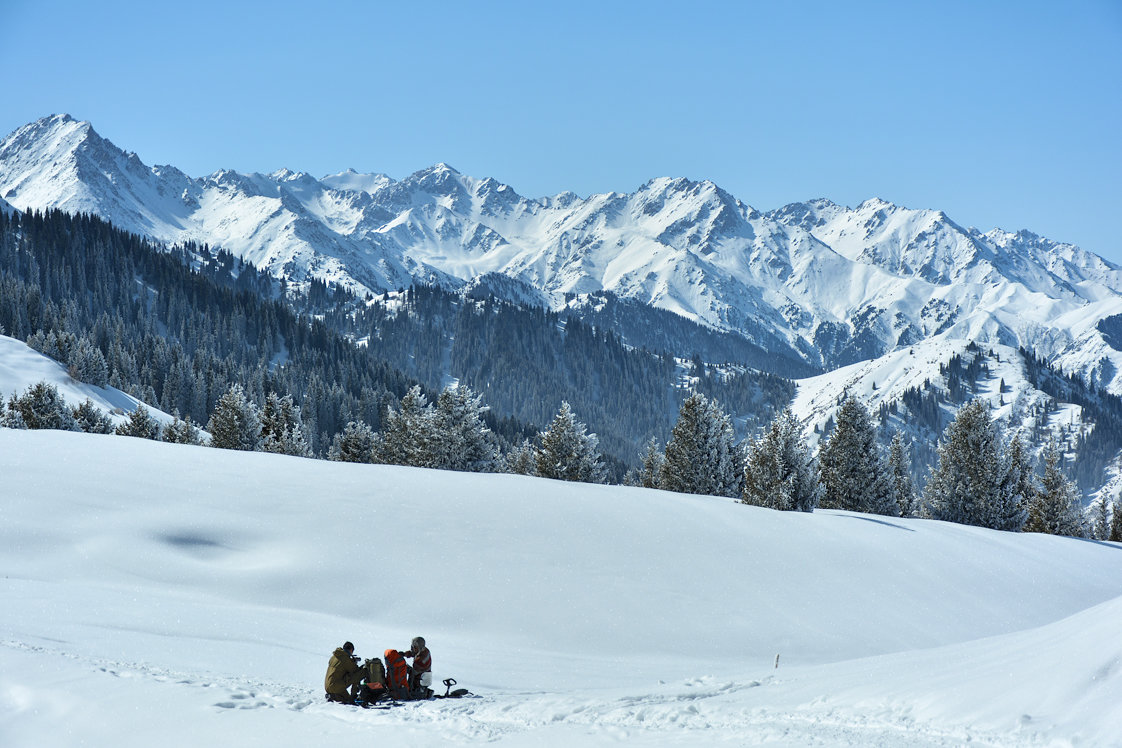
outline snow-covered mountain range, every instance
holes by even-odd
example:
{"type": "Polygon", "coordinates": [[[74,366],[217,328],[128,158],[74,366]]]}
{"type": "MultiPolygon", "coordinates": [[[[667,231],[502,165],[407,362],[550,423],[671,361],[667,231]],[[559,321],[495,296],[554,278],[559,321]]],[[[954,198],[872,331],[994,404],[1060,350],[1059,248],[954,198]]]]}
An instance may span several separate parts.
{"type": "Polygon", "coordinates": [[[773,352],[797,356],[822,370],[873,358],[937,335],[1031,348],[1059,366],[1122,394],[1122,355],[1097,327],[1099,321],[1122,313],[1122,269],[1092,253],[1028,233],[963,228],[941,211],[908,209],[874,198],[852,209],[819,199],[761,213],[708,181],[658,178],[629,194],[609,193],[582,198],[571,193],[529,200],[494,179],[476,179],[441,163],[397,181],[383,175],[346,172],[319,178],[285,169],[266,175],[222,171],[196,179],[171,166],[150,167],[97,134],[89,123],[58,114],[29,124],[0,141],[0,197],[18,208],[54,208],[95,213],[130,231],[169,241],[193,240],[220,247],[297,283],[316,278],[375,293],[421,281],[457,288],[497,274],[516,281],[499,286],[516,299],[558,308],[604,290],[744,337],[773,352]]]}
{"type": "MultiPolygon", "coordinates": [[[[315,278],[376,295],[420,281],[454,290],[480,288],[503,298],[589,316],[602,309],[605,292],[627,302],[619,333],[665,326],[667,310],[705,326],[741,346],[708,346],[708,351],[752,352],[753,361],[738,361],[802,379],[793,407],[809,432],[827,424],[844,390],[860,394],[871,408],[897,406],[907,389],[929,385],[946,393],[943,366],[973,343],[981,344],[989,375],[982,387],[1006,427],[1039,429],[1042,421],[1073,446],[1095,426],[1078,405],[1042,392],[1026,379],[1018,347],[1028,348],[1056,368],[1122,395],[1122,268],[1089,252],[1028,233],[962,228],[941,211],[908,209],[874,198],[852,209],[819,199],[762,213],[708,182],[658,178],[627,194],[527,198],[493,179],[476,179],[441,163],[401,179],[350,171],[318,178],[285,169],[266,175],[222,171],[196,179],[171,166],[148,166],[68,115],[54,115],[26,125],[0,141],[0,199],[19,209],[55,209],[96,214],[129,231],[171,242],[193,241],[224,249],[298,286],[315,278]]],[[[1084,478],[1112,496],[1121,477],[1115,454],[1101,479],[1084,478]]],[[[666,338],[673,353],[689,357],[699,343],[688,331],[666,338]]]]}

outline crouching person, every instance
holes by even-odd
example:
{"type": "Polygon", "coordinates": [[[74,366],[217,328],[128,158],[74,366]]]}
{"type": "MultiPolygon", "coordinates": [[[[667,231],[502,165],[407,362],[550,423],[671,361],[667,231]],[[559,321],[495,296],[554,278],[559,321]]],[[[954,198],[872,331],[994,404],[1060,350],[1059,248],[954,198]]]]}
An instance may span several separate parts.
{"type": "Polygon", "coordinates": [[[350,642],[345,642],[343,646],[336,649],[330,659],[325,677],[326,698],[331,701],[353,703],[358,695],[360,686],[365,673],[354,655],[354,645],[350,642]]]}

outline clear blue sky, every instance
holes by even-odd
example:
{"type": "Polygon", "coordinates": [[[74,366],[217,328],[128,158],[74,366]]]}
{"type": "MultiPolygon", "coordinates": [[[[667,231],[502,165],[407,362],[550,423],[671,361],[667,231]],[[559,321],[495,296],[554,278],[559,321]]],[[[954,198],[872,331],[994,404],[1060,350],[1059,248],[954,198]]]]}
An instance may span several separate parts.
{"type": "Polygon", "coordinates": [[[442,160],[475,177],[493,176],[528,196],[632,190],[655,175],[710,179],[762,211],[820,196],[852,206],[874,195],[909,207],[942,209],[962,225],[1030,229],[1053,239],[1073,242],[1122,264],[1122,0],[881,2],[530,2],[149,2],[0,0],[0,68],[6,73],[0,127],[4,133],[49,113],[68,112],[151,165],[170,163],[197,177],[221,168],[268,172],[283,167],[323,175],[350,167],[401,177],[442,160]]]}

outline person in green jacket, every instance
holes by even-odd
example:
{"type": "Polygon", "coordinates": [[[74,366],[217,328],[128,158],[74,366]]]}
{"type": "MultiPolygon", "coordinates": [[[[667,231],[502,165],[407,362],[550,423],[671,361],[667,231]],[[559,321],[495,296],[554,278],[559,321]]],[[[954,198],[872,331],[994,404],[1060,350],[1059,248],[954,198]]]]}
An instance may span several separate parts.
{"type": "Polygon", "coordinates": [[[342,647],[336,649],[330,659],[325,678],[325,689],[327,698],[332,701],[353,702],[358,695],[364,673],[363,669],[358,662],[358,658],[354,657],[354,645],[349,641],[344,643],[342,647]]]}

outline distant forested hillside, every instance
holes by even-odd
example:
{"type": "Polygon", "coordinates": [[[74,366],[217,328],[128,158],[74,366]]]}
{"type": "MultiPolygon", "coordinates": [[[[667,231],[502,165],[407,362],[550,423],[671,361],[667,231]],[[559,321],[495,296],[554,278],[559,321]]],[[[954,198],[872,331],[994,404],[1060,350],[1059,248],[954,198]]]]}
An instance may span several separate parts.
{"type": "Polygon", "coordinates": [[[388,301],[371,303],[346,318],[331,314],[327,318],[336,329],[347,329],[383,358],[435,390],[448,375],[469,385],[497,410],[533,424],[546,424],[565,400],[600,437],[605,452],[632,464],[643,442],[652,437],[664,442],[674,424],[682,399],[693,389],[718,400],[725,409],[741,416],[744,430],[769,421],[792,397],[795,387],[789,379],[744,368],[713,367],[695,359],[692,363],[678,361],[670,354],[626,345],[620,335],[610,329],[592,325],[573,315],[564,315],[538,308],[517,306],[491,297],[475,298],[430,287],[415,287],[388,301]]]}
{"type": "Polygon", "coordinates": [[[736,415],[742,431],[768,421],[790,399],[794,387],[788,379],[747,369],[678,361],[668,354],[625,345],[617,333],[547,311],[425,287],[410,288],[397,297],[369,303],[317,282],[302,296],[287,293],[283,284],[226,253],[191,244],[170,248],[118,230],[98,218],[51,212],[0,214],[0,324],[6,334],[28,341],[65,362],[68,347],[80,346],[105,358],[106,382],[158,407],[203,424],[231,384],[240,383],[258,404],[270,393],[290,394],[300,403],[315,453],[321,454],[349,420],[361,420],[378,430],[385,408],[396,403],[416,380],[434,394],[452,377],[471,385],[491,408],[489,424],[508,443],[517,442],[547,422],[565,399],[600,438],[603,451],[621,465],[635,465],[641,444],[651,437],[666,440],[684,396],[693,388],[715,398],[736,415]]]}

